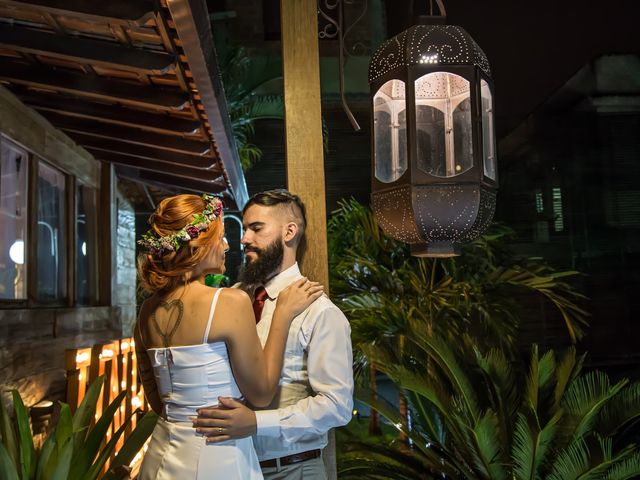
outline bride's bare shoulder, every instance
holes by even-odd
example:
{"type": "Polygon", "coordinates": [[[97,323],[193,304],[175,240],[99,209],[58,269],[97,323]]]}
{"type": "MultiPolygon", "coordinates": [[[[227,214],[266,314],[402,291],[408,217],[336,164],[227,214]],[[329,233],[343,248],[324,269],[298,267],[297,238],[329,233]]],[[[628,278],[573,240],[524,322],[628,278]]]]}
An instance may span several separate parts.
{"type": "Polygon", "coordinates": [[[251,301],[247,293],[237,288],[224,288],[221,293],[220,298],[225,304],[232,305],[250,305],[251,301]]]}

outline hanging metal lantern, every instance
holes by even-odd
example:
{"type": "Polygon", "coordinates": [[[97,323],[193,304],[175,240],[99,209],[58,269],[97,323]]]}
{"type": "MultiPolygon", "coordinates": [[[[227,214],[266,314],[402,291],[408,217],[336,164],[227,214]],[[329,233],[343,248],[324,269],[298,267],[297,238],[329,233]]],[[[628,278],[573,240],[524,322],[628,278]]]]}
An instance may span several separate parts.
{"type": "Polygon", "coordinates": [[[493,111],[493,89],[489,64],[484,53],[467,32],[457,26],[438,24],[421,24],[413,26],[384,43],[372,56],[369,71],[369,80],[372,98],[372,208],[383,230],[391,237],[410,244],[412,255],[441,257],[457,255],[461,244],[468,242],[479,236],[491,222],[495,208],[497,185],[496,153],[493,111]]]}

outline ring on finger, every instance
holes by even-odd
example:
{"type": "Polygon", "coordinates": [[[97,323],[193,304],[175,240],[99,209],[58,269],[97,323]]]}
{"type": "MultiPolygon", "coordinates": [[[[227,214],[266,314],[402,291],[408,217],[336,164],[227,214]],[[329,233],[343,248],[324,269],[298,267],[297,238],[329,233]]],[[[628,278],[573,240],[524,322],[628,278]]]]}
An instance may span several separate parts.
{"type": "Polygon", "coordinates": [[[218,427],[218,433],[221,434],[223,433],[223,429],[222,427],[218,427]]]}

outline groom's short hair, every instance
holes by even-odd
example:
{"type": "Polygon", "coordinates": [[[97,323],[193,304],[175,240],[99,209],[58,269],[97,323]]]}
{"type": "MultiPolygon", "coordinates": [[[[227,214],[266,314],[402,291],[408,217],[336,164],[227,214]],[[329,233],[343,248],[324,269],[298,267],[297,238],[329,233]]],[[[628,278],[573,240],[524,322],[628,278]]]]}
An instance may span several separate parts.
{"type": "Polygon", "coordinates": [[[298,195],[293,194],[287,190],[283,189],[276,189],[257,193],[251,197],[244,207],[242,213],[245,214],[248,209],[253,205],[258,205],[270,207],[279,207],[298,225],[298,234],[296,237],[296,243],[299,243],[303,236],[307,225],[306,214],[306,209],[304,204],[298,195]]]}

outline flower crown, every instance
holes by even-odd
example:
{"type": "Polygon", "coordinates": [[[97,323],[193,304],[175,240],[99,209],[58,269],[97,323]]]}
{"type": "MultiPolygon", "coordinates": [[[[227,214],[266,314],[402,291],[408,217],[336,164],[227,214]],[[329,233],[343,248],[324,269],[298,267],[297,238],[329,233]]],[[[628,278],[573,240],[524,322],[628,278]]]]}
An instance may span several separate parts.
{"type": "Polygon", "coordinates": [[[223,209],[221,198],[203,193],[202,198],[206,205],[202,213],[192,215],[194,220],[178,231],[169,235],[159,237],[151,230],[147,231],[137,243],[149,253],[153,255],[159,256],[167,252],[178,251],[182,245],[199,236],[200,232],[207,230],[209,223],[219,217],[223,209]]]}

